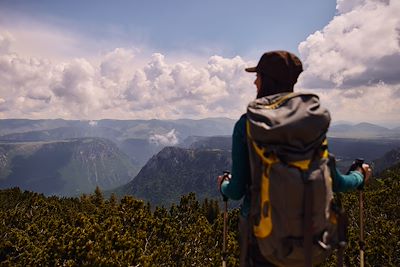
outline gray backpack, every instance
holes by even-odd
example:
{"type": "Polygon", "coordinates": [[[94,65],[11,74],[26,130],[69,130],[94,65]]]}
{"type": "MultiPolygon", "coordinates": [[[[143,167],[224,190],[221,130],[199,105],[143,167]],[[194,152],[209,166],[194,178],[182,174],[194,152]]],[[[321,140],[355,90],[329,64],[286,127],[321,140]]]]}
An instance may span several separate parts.
{"type": "Polygon", "coordinates": [[[256,242],[263,257],[273,264],[280,266],[310,266],[321,262],[331,254],[332,249],[337,242],[337,218],[332,209],[333,194],[327,147],[326,134],[330,121],[330,116],[328,110],[320,106],[319,97],[313,94],[291,93],[284,93],[261,98],[250,103],[247,110],[247,134],[250,158],[251,174],[251,208],[249,216],[249,222],[253,237],[256,242]]]}

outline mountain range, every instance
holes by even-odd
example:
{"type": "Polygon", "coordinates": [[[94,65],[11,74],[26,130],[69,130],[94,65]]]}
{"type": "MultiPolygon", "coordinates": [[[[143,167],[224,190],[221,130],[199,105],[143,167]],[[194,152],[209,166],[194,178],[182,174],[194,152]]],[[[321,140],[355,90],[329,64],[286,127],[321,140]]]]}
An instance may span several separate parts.
{"type": "Polygon", "coordinates": [[[120,185],[124,184],[133,179],[137,172],[139,167],[133,165],[128,157],[118,149],[116,145],[109,140],[97,138],[82,138],[59,141],[39,142],[0,143],[0,188],[6,188],[18,186],[22,189],[27,190],[44,193],[50,195],[70,196],[93,192],[96,186],[105,189],[110,189],[120,185]]]}
{"type": "MultiPolygon", "coordinates": [[[[219,194],[215,188],[215,179],[223,170],[230,169],[231,133],[234,124],[233,120],[221,118],[198,120],[131,120],[127,121],[113,120],[85,121],[51,120],[0,120],[0,188],[16,187],[52,195],[71,196],[92,192],[97,185],[103,190],[116,192],[120,195],[129,194],[142,198],[154,204],[163,204],[168,205],[178,200],[181,195],[191,192],[196,192],[200,198],[218,198],[219,194]]],[[[346,170],[354,158],[362,157],[368,162],[372,162],[381,169],[391,165],[396,157],[384,154],[400,146],[400,128],[390,129],[367,123],[362,123],[357,125],[333,125],[328,132],[329,151],[336,155],[338,166],[342,171],[346,170]]]]}
{"type": "Polygon", "coordinates": [[[332,137],[343,138],[351,138],[364,139],[377,138],[381,138],[400,139],[400,127],[393,128],[391,129],[373,124],[364,122],[357,124],[353,125],[347,124],[337,124],[330,127],[328,132],[328,136],[332,137]]]}
{"type": "Polygon", "coordinates": [[[231,134],[235,120],[225,118],[207,118],[205,119],[193,120],[189,119],[169,120],[93,120],[89,121],[79,120],[64,120],[60,119],[54,120],[36,120],[14,119],[6,119],[0,120],[0,141],[39,141],[58,140],[67,138],[90,137],[96,137],[107,138],[115,142],[121,142],[129,138],[148,139],[153,136],[154,142],[166,142],[170,145],[185,139],[189,136],[210,136],[231,134]],[[160,138],[169,134],[174,137],[169,144],[169,140],[160,138]]]}
{"type": "MultiPolygon", "coordinates": [[[[160,137],[164,136],[169,133],[175,137],[168,145],[179,143],[183,143],[186,138],[193,136],[208,136],[231,135],[235,121],[227,118],[208,118],[197,120],[186,119],[170,120],[83,120],[64,120],[60,119],[52,120],[3,119],[0,119],[0,141],[44,141],[86,137],[95,137],[106,138],[118,143],[130,138],[137,139],[148,139],[152,136],[158,135],[160,137]]],[[[328,132],[328,136],[339,138],[353,138],[362,139],[381,138],[400,139],[400,127],[390,129],[388,128],[369,123],[364,122],[355,125],[347,124],[332,124],[328,132]]],[[[154,142],[161,141],[155,137],[154,142]]],[[[169,142],[165,138],[163,142],[169,142]]]]}

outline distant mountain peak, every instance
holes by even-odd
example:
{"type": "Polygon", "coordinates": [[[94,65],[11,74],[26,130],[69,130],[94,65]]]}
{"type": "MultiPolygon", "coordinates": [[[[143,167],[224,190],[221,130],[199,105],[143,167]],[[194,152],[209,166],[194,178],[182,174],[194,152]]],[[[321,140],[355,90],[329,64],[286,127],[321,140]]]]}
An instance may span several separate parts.
{"type": "Polygon", "coordinates": [[[332,125],[329,129],[328,136],[342,138],[353,138],[372,139],[377,138],[382,139],[380,138],[400,139],[400,132],[393,129],[391,129],[375,124],[367,122],[362,122],[354,125],[338,124],[332,125]]]}
{"type": "Polygon", "coordinates": [[[353,126],[354,127],[361,128],[376,129],[385,130],[389,130],[388,128],[374,124],[366,122],[362,122],[360,123],[359,123],[353,126]]]}
{"type": "Polygon", "coordinates": [[[219,194],[214,185],[216,176],[221,174],[223,170],[230,169],[231,164],[230,151],[218,150],[188,149],[176,147],[165,147],[156,155],[151,158],[132,181],[116,190],[116,194],[123,195],[128,194],[144,200],[148,201],[152,204],[161,205],[169,205],[174,202],[177,202],[182,194],[187,194],[194,191],[200,199],[207,197],[217,198],[219,194]]]}

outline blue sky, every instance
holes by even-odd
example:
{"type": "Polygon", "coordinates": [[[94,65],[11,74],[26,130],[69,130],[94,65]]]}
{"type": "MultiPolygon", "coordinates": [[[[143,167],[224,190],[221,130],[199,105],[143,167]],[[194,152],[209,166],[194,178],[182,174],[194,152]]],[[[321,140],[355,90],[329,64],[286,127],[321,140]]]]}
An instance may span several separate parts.
{"type": "Polygon", "coordinates": [[[0,5],[0,118],[129,119],[161,119],[223,117],[236,118],[246,110],[247,103],[255,98],[254,76],[244,72],[244,68],[256,64],[263,51],[282,49],[296,53],[303,62],[304,70],[294,90],[318,93],[323,104],[329,108],[334,121],[371,122],[388,126],[399,126],[400,116],[400,28],[400,0],[377,0],[239,1],[233,0],[193,1],[15,1],[1,0],[0,5]]]}
{"type": "Polygon", "coordinates": [[[246,1],[226,0],[214,1],[210,0],[202,1],[173,0],[168,1],[54,1],[1,1],[0,6],[5,9],[18,15],[30,17],[35,20],[65,28],[91,37],[98,40],[114,41],[115,45],[126,46],[139,43],[159,52],[166,53],[171,51],[215,54],[216,52],[223,56],[250,55],[258,55],[261,51],[275,49],[284,49],[296,52],[298,44],[314,32],[327,24],[335,14],[336,1],[328,0],[324,1],[313,0],[301,1],[301,5],[292,0],[272,1],[246,1]]]}

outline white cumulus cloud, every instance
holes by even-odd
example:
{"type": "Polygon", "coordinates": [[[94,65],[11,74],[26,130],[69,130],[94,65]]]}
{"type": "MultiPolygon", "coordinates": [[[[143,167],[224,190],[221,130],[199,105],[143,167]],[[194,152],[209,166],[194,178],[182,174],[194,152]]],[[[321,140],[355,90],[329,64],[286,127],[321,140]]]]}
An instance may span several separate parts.
{"type": "Polygon", "coordinates": [[[130,49],[116,48],[115,50],[106,54],[101,62],[100,67],[100,73],[102,77],[110,80],[116,83],[119,83],[125,80],[130,78],[132,67],[133,69],[134,55],[134,51],[130,49]]]}
{"type": "Polygon", "coordinates": [[[43,118],[92,119],[110,118],[123,119],[140,118],[144,119],[155,118],[161,119],[213,117],[220,116],[236,117],[245,110],[246,105],[255,95],[252,83],[253,77],[243,71],[247,64],[241,57],[227,58],[212,56],[205,64],[191,63],[189,57],[187,61],[169,59],[161,53],[155,53],[149,58],[138,50],[120,48],[101,54],[96,61],[81,57],[58,61],[37,57],[29,57],[19,53],[17,48],[12,45],[19,40],[9,32],[0,32],[0,89],[2,100],[0,104],[0,118],[43,118]],[[137,62],[145,62],[142,66],[137,62]]]}
{"type": "Polygon", "coordinates": [[[160,146],[173,146],[177,144],[178,144],[179,140],[175,129],[172,129],[172,130],[165,134],[154,134],[149,137],[149,142],[160,146]]]}
{"type": "Polygon", "coordinates": [[[92,126],[93,127],[98,125],[98,122],[96,121],[90,121],[88,122],[89,126],[92,126]]]}
{"type": "Polygon", "coordinates": [[[400,82],[400,1],[394,0],[337,0],[337,15],[322,29],[312,34],[303,42],[299,46],[299,50],[305,69],[299,80],[299,88],[308,89],[319,93],[324,103],[328,105],[335,120],[344,120],[356,122],[365,121],[383,124],[390,124],[397,123],[400,118],[399,96],[400,82]]]}
{"type": "Polygon", "coordinates": [[[300,55],[304,61],[306,70],[301,77],[301,85],[310,88],[325,88],[339,87],[346,88],[383,82],[387,84],[396,84],[400,82],[400,37],[400,1],[354,0],[339,0],[337,5],[338,13],[327,26],[311,35],[303,42],[299,46],[300,55]]]}

